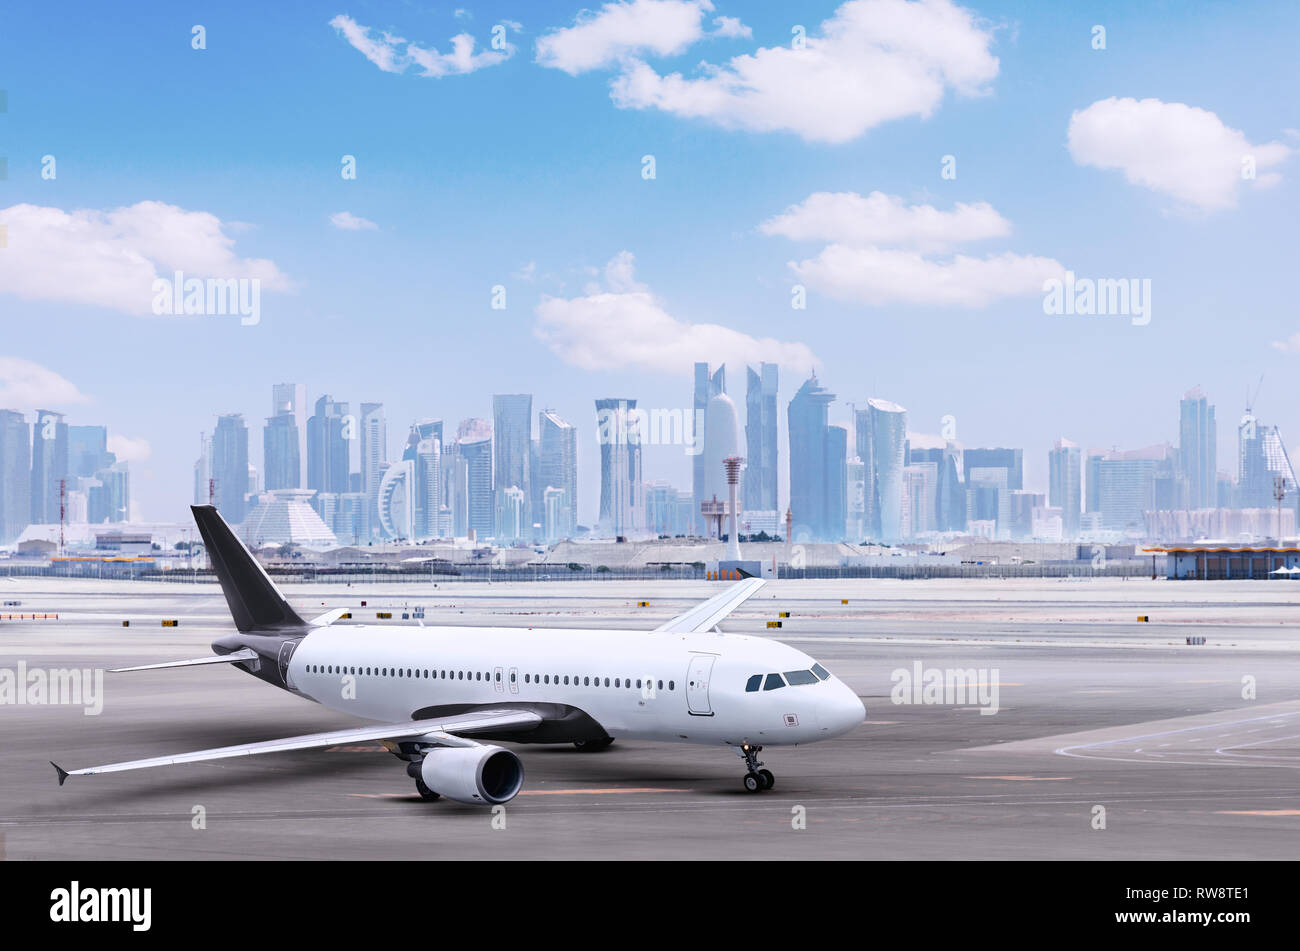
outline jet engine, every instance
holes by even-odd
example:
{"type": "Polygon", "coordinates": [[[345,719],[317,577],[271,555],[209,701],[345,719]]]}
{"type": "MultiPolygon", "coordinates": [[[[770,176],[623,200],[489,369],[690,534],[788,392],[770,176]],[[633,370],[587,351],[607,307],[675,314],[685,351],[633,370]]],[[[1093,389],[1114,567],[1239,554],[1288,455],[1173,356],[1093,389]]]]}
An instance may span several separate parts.
{"type": "Polygon", "coordinates": [[[524,775],[522,763],[516,754],[498,746],[485,745],[469,747],[436,748],[428,751],[420,764],[420,778],[428,789],[452,800],[468,804],[493,805],[506,802],[514,798],[522,787],[524,775]]]}

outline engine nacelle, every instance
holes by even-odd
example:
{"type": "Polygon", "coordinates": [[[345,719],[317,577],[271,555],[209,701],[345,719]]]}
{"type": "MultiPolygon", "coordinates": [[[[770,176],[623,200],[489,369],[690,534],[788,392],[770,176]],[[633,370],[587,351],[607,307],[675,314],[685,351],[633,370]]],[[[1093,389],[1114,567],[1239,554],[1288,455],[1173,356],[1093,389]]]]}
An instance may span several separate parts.
{"type": "Polygon", "coordinates": [[[424,757],[420,767],[421,779],[426,786],[445,797],[462,803],[495,805],[509,801],[515,797],[522,787],[524,775],[522,763],[516,754],[498,746],[486,746],[437,748],[429,750],[424,757]]]}

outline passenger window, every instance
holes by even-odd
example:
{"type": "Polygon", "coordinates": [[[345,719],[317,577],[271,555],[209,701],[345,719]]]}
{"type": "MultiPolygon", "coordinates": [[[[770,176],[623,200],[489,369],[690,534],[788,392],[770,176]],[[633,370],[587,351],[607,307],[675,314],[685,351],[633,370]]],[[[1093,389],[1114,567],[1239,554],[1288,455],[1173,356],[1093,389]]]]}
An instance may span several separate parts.
{"type": "Polygon", "coordinates": [[[658,680],[658,689],[662,691],[664,686],[662,680],[658,680]]]}
{"type": "Polygon", "coordinates": [[[610,684],[610,678],[606,677],[604,680],[604,686],[609,688],[610,684]]]}
{"type": "Polygon", "coordinates": [[[583,680],[583,685],[585,686],[589,686],[590,684],[590,678],[588,677],[584,677],[583,680]]]}
{"type": "Polygon", "coordinates": [[[746,692],[756,692],[759,690],[763,677],[761,674],[755,674],[748,679],[745,689],[746,692]]]}
{"type": "Polygon", "coordinates": [[[779,673],[768,673],[764,685],[764,691],[768,691],[780,688],[786,686],[779,673]]]}

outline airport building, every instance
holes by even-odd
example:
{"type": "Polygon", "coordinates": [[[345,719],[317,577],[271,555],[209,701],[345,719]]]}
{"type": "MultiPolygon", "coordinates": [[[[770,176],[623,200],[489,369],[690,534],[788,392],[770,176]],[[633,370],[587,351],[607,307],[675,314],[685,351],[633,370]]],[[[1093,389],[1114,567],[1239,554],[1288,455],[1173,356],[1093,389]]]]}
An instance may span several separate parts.
{"type": "Polygon", "coordinates": [[[1171,580],[1277,580],[1300,579],[1300,547],[1232,547],[1209,543],[1202,545],[1164,547],[1143,549],[1148,553],[1166,555],[1166,577],[1171,580]]]}

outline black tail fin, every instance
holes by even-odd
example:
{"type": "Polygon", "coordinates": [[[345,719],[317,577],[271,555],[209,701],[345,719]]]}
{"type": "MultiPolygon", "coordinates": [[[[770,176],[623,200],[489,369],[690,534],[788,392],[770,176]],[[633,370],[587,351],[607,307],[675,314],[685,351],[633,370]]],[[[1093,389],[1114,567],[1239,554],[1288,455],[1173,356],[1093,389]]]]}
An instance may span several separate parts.
{"type": "Polygon", "coordinates": [[[282,596],[260,565],[211,504],[190,506],[206,547],[208,558],[218,577],[236,626],[240,632],[280,630],[307,626],[282,596]]]}

